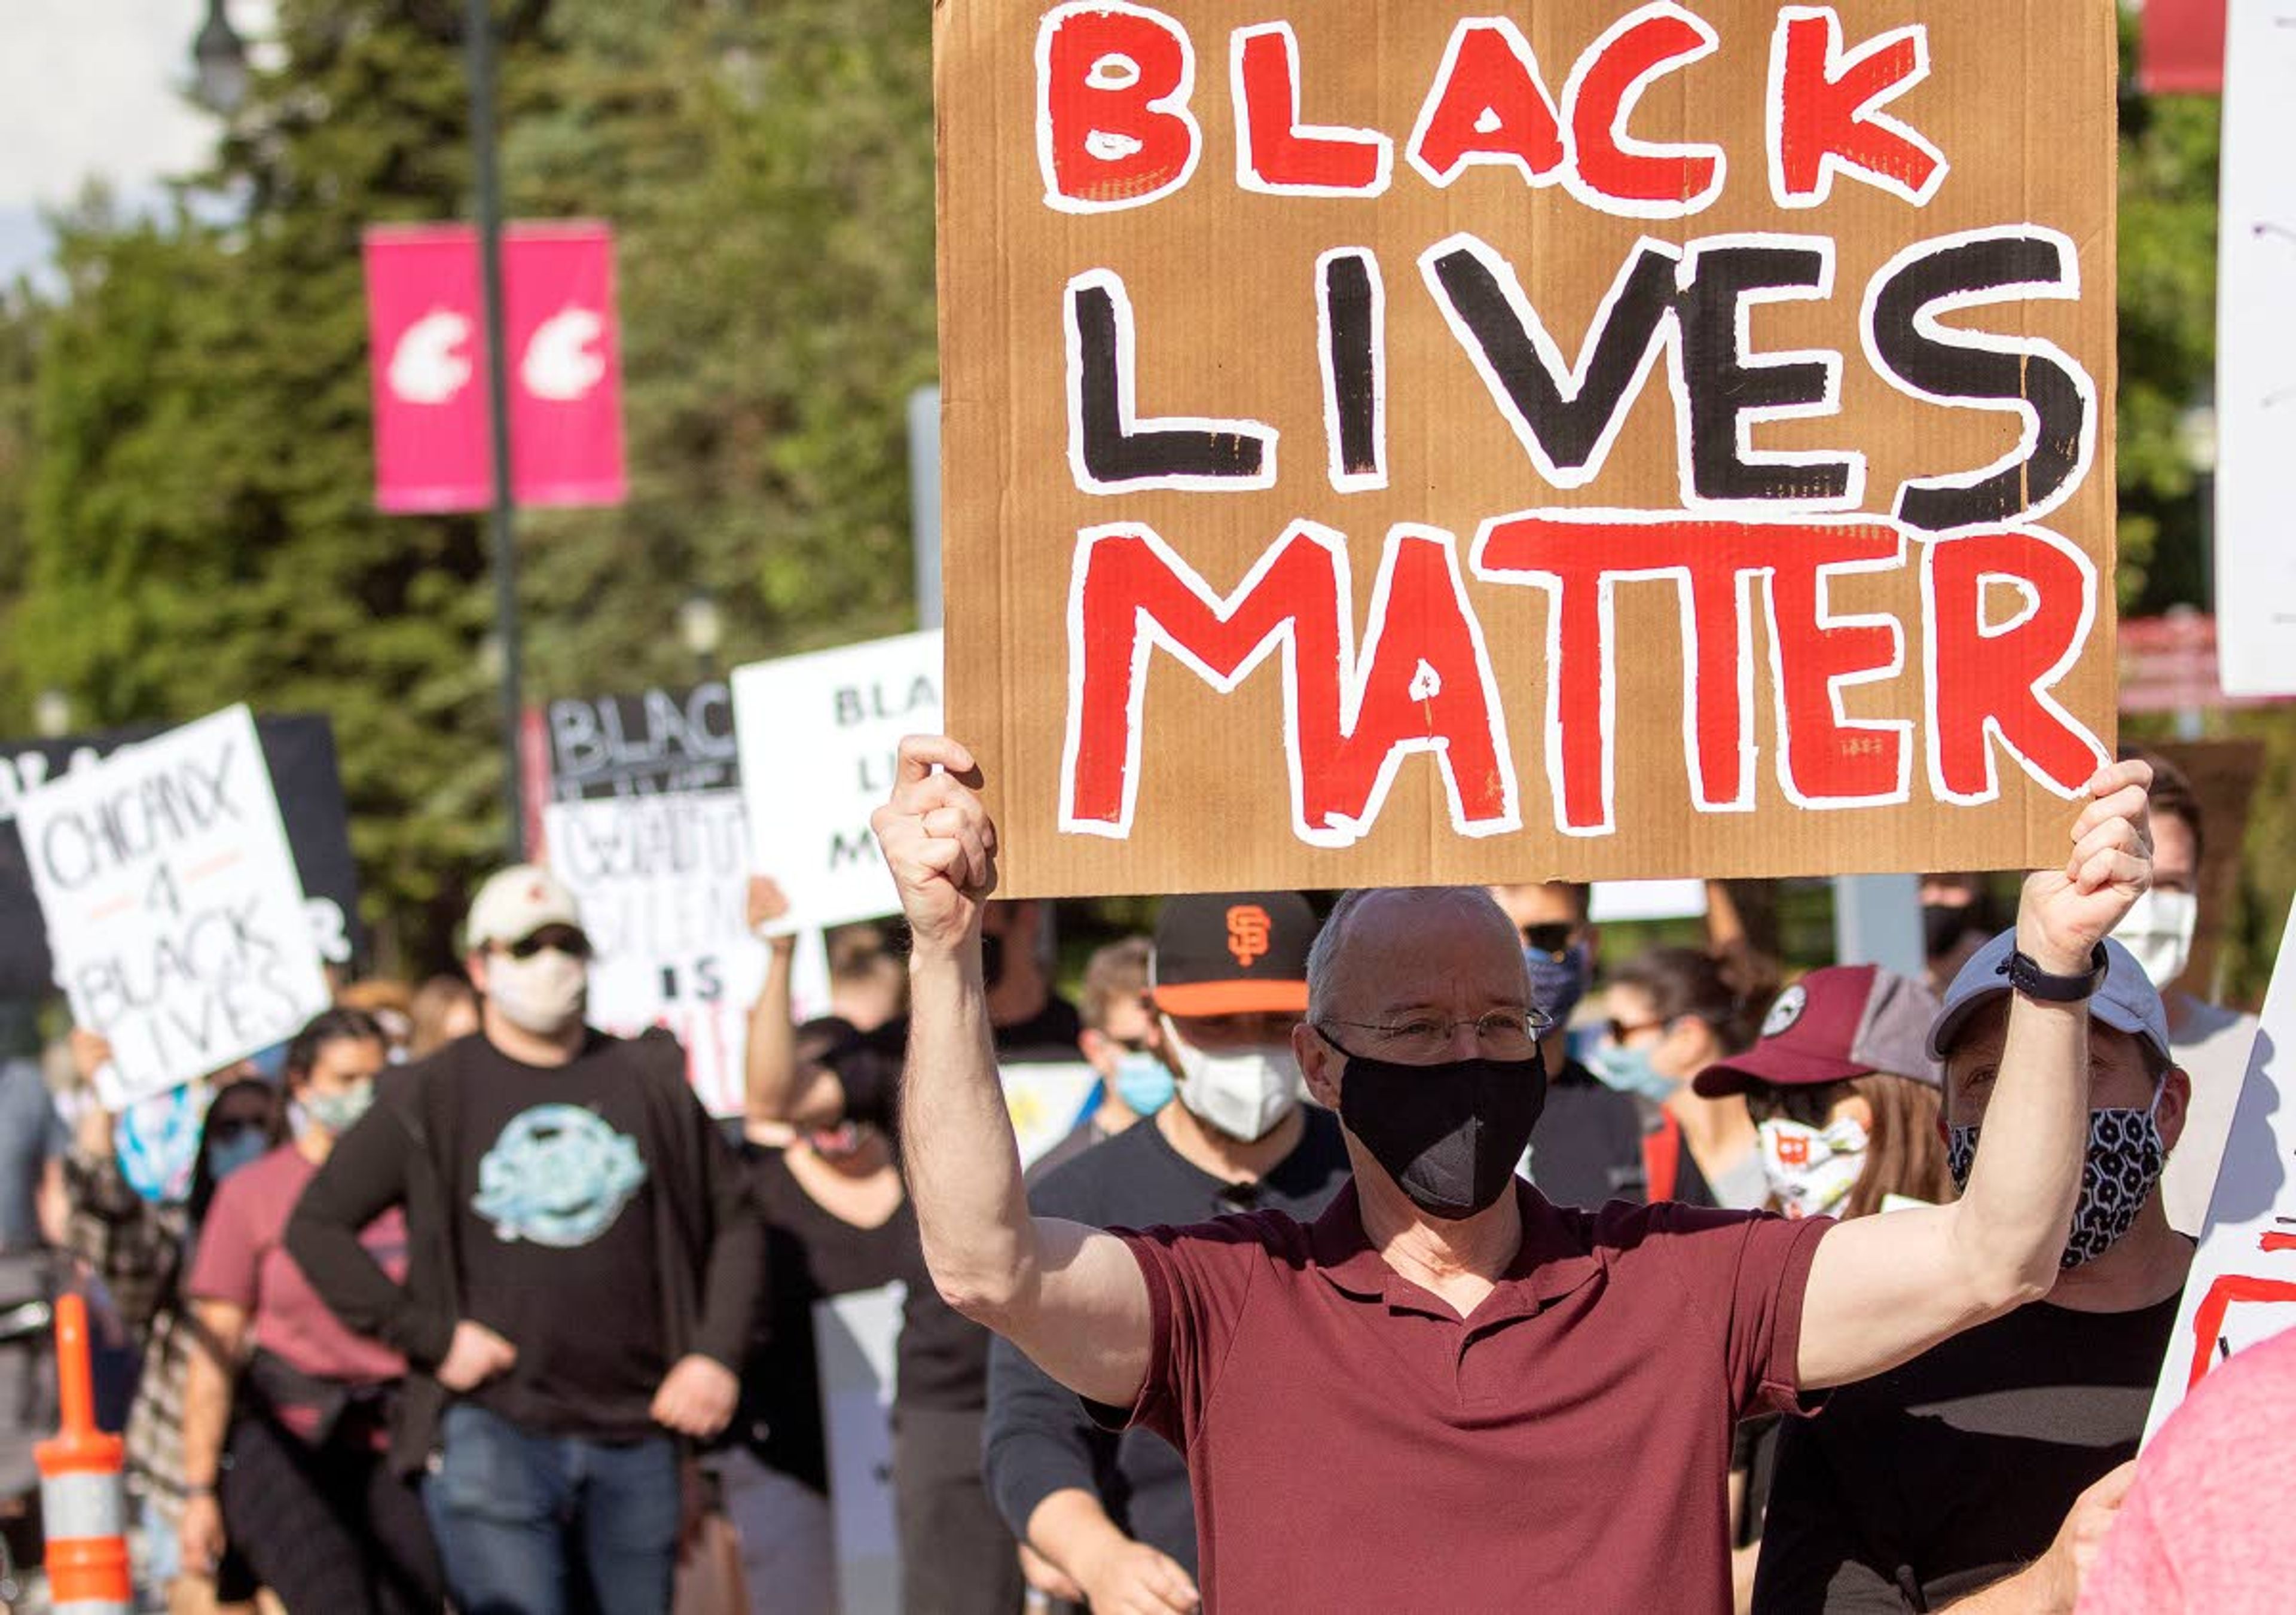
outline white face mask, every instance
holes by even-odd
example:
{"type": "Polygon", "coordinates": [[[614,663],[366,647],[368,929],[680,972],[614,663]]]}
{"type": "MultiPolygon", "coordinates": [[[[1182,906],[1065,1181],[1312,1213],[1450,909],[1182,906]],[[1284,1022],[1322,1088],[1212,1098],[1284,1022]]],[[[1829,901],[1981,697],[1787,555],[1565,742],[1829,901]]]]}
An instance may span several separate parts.
{"type": "Polygon", "coordinates": [[[539,1037],[557,1036],[582,1018],[586,993],[586,962],[555,947],[545,947],[524,961],[497,951],[488,959],[487,995],[489,1001],[512,1026],[539,1037]]]}
{"type": "Polygon", "coordinates": [[[2188,963],[2197,920],[2197,898],[2194,893],[2149,889],[2137,898],[2112,934],[2135,957],[2155,988],[2164,992],[2183,975],[2188,963]]]}
{"type": "Polygon", "coordinates": [[[1193,1047],[1178,1034],[1168,1016],[1162,1021],[1164,1034],[1182,1069],[1177,1095],[1191,1112],[1218,1131],[1243,1142],[1258,1141],[1275,1127],[1300,1104],[1302,1078],[1290,1045],[1260,1045],[1215,1055],[1193,1047]]]}
{"type": "Polygon", "coordinates": [[[1797,1219],[1832,1214],[1845,1201],[1863,1170],[1870,1140],[1866,1128],[1853,1117],[1845,1117],[1821,1129],[1782,1118],[1763,1122],[1757,1132],[1763,1171],[1772,1193],[1786,1217],[1797,1219]]]}

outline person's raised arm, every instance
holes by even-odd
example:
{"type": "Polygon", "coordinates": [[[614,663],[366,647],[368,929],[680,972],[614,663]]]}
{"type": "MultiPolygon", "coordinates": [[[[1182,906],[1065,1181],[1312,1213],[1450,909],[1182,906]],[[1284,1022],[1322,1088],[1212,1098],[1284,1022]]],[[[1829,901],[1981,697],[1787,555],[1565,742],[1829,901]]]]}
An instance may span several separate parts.
{"type": "MultiPolygon", "coordinates": [[[[792,1009],[792,973],[797,939],[793,933],[767,938],[768,971],[750,1012],[745,1047],[745,1119],[751,1122],[809,1128],[832,1127],[843,1117],[845,1097],[837,1075],[813,1061],[803,1058],[798,1045],[792,1009]]],[[[774,881],[754,875],[747,886],[746,917],[754,932],[788,913],[788,899],[774,881]]]]}
{"type": "MultiPolygon", "coordinates": [[[[1830,1230],[1817,1249],[1806,1291],[1799,1351],[1800,1384],[1809,1390],[1865,1379],[1913,1357],[1944,1338],[2047,1294],[2053,1286],[2079,1189],[2088,1126],[2088,1005],[2045,1004],[2017,994],[2012,996],[2005,1045],[1985,1121],[1984,1141],[1962,1197],[1952,1205],[1859,1218],[1830,1230]]],[[[2095,950],[2152,879],[2146,798],[2152,770],[2140,761],[2103,767],[2088,784],[2091,799],[2072,826],[2073,851],[2062,869],[2036,873],[2026,881],[2017,920],[2017,947],[2046,973],[2076,977],[2088,974],[2095,950]]]]}
{"type": "Polygon", "coordinates": [[[1034,1218],[1025,1199],[1018,1146],[998,1079],[982,974],[980,921],[996,881],[996,833],[973,789],[978,767],[964,746],[942,737],[911,737],[901,743],[895,791],[872,821],[914,939],[911,958],[912,1020],[900,1118],[905,1173],[934,1285],[952,1308],[1010,1340],[1058,1381],[1095,1401],[1124,1406],[1136,1398],[1150,1361],[1152,1321],[1146,1283],[1133,1255],[1113,1236],[1066,1221],[1034,1218]]]}

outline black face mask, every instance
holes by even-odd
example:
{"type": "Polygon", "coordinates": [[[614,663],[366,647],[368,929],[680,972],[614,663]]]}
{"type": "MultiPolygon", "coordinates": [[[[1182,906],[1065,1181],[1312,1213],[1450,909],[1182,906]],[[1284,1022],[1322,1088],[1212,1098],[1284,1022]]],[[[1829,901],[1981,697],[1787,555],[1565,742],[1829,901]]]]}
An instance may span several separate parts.
{"type": "Polygon", "coordinates": [[[985,989],[993,990],[999,985],[1004,974],[1005,959],[1004,936],[984,933],[981,939],[983,982],[985,989]]]}
{"type": "Polygon", "coordinates": [[[1458,1221],[1488,1209],[1508,1187],[1545,1105],[1548,1076],[1539,1053],[1515,1062],[1480,1058],[1412,1066],[1354,1054],[1318,1028],[1318,1036],[1349,1060],[1342,1079],[1341,1119],[1419,1209],[1434,1217],[1458,1221]]]}
{"type": "Polygon", "coordinates": [[[1972,926],[1973,914],[1971,905],[1925,904],[1922,908],[1926,955],[1933,959],[1944,955],[1956,946],[1972,926]]]}

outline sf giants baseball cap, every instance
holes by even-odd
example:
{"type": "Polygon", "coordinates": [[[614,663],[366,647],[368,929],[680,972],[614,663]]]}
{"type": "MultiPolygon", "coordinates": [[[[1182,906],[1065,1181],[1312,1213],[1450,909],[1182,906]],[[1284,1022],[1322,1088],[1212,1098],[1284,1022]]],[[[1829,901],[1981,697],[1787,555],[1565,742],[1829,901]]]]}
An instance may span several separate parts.
{"type": "MultiPolygon", "coordinates": [[[[2164,1007],[2159,993],[2136,959],[2121,943],[2108,937],[2103,945],[2109,968],[2103,983],[2087,1002],[2091,1019],[2137,1038],[2158,1070],[2174,1065],[2164,1007]]],[[[1998,933],[1964,964],[1948,988],[1942,1012],[1936,1019],[1929,1035],[1929,1050],[1939,1062],[1945,1060],[1971,1017],[1986,1004],[2012,993],[2006,974],[2015,946],[2014,929],[1998,933]]]]}
{"type": "Polygon", "coordinates": [[[1159,1011],[1181,1018],[1255,1012],[1304,1013],[1308,1002],[1306,961],[1319,924],[1311,907],[1299,892],[1262,892],[1174,896],[1162,903],[1154,934],[1152,997],[1159,1011]]]}
{"type": "Polygon", "coordinates": [[[470,909],[466,925],[466,947],[475,952],[493,943],[513,944],[548,926],[558,924],[581,930],[578,903],[570,890],[546,870],[535,865],[516,865],[497,872],[482,885],[470,909]]]}
{"type": "Polygon", "coordinates": [[[1939,1075],[1924,1043],[1939,1005],[1924,986],[1876,965],[1860,964],[1817,969],[1785,988],[1774,1002],[1753,1048],[1710,1066],[1694,1078],[1693,1088],[1701,1096],[1716,1097],[1742,1092],[1752,1085],[1815,1086],[1881,1072],[1937,1084],[1939,1075]]]}

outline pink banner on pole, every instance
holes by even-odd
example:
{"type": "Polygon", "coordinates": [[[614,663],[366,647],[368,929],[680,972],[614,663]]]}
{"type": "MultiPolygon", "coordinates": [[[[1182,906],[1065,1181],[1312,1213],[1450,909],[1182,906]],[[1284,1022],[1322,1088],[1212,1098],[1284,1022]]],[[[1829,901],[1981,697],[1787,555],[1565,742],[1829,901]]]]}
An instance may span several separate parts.
{"type": "MultiPolygon", "coordinates": [[[[466,225],[373,228],[365,242],[376,434],[377,500],[384,511],[415,513],[484,509],[491,501],[484,336],[476,235],[466,225]]],[[[619,504],[626,495],[611,231],[601,224],[510,225],[504,242],[504,325],[508,357],[513,498],[521,506],[619,504]]]]}
{"type": "Polygon", "coordinates": [[[2226,27],[2226,0],[2148,0],[2142,12],[2139,76],[2140,86],[2148,94],[2215,94],[2222,93],[2226,27]]]}

